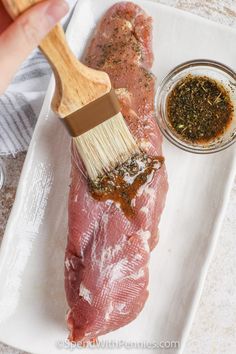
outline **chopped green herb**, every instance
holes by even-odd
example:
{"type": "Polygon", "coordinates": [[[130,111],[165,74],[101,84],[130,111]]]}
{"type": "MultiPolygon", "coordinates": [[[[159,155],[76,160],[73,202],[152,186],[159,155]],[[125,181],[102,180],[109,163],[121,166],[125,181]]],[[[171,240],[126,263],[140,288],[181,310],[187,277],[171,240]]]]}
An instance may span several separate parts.
{"type": "Polygon", "coordinates": [[[167,101],[167,113],[169,122],[179,135],[180,135],[185,139],[194,142],[207,142],[223,134],[232,119],[233,111],[233,107],[229,93],[220,83],[206,76],[198,76],[188,75],[179,82],[178,82],[169,95],[167,101]]]}

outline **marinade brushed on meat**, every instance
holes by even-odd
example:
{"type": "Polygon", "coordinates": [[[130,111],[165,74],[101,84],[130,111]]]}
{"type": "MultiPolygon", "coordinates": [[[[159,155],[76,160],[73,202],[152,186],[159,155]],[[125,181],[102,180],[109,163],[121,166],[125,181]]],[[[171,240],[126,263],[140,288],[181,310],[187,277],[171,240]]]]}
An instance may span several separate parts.
{"type": "MultiPolygon", "coordinates": [[[[65,258],[65,287],[69,309],[67,320],[70,332],[69,339],[82,342],[91,341],[100,336],[123,326],[134,320],[143,308],[148,296],[148,264],[151,251],[158,242],[158,226],[165,201],[168,186],[165,166],[163,162],[147,176],[145,183],[141,185],[131,203],[133,214],[132,218],[127,216],[119,204],[111,199],[98,202],[92,195],[82,162],[78,160],[75,152],[72,148],[72,163],[71,182],[69,198],[69,227],[68,240],[65,258]]],[[[129,2],[121,2],[109,9],[99,24],[89,47],[84,62],[94,68],[106,71],[110,76],[112,84],[118,95],[121,105],[123,114],[132,133],[145,155],[152,157],[162,157],[162,138],[155,120],[154,104],[155,88],[155,77],[150,71],[153,62],[152,43],[152,19],[138,6],[129,2]]]]}

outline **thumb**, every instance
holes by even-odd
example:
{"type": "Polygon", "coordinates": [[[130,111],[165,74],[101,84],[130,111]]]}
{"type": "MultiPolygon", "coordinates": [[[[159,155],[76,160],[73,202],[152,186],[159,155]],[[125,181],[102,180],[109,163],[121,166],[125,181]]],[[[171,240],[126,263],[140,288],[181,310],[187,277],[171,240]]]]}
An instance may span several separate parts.
{"type": "Polygon", "coordinates": [[[31,8],[15,20],[0,36],[0,71],[1,75],[0,88],[0,95],[4,91],[15,73],[21,64],[46,35],[55,25],[68,11],[68,4],[63,0],[47,0],[39,3],[31,8]]]}

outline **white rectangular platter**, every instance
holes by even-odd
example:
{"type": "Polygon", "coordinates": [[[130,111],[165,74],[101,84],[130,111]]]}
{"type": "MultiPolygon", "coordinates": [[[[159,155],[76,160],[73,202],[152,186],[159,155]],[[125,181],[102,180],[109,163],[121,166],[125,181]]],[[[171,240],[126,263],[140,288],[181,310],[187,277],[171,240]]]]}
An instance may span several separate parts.
{"type": "MultiPolygon", "coordinates": [[[[69,187],[70,160],[69,139],[63,127],[50,111],[50,102],[54,85],[51,81],[27,156],[20,181],[14,206],[9,219],[0,253],[0,341],[33,353],[44,354],[69,353],[68,349],[62,347],[67,335],[65,323],[66,304],[63,279],[63,263],[67,232],[67,199],[69,187]]],[[[160,228],[160,243],[152,255],[150,266],[150,296],[142,313],[133,323],[117,331],[103,337],[102,340],[113,340],[116,348],[111,352],[118,353],[126,352],[129,342],[159,344],[163,341],[178,341],[182,344],[176,349],[160,349],[158,353],[180,354],[183,349],[199,299],[211,256],[214,249],[232,184],[235,171],[236,152],[234,147],[218,154],[206,156],[197,156],[179,150],[165,141],[164,148],[170,186],[167,201],[160,228]]],[[[176,65],[189,59],[204,58],[218,60],[236,69],[236,32],[226,27],[220,26],[192,15],[148,1],[134,1],[145,9],[153,18],[153,45],[155,56],[153,71],[158,76],[158,82],[176,65]]],[[[79,0],[68,30],[68,39],[75,53],[80,56],[98,20],[107,8],[117,1],[109,0],[79,0]]],[[[148,352],[141,346],[131,352],[137,354],[148,352]]],[[[98,349],[82,348],[85,354],[95,353],[98,349]]],[[[148,354],[157,352],[154,344],[153,350],[149,348],[148,354]]]]}

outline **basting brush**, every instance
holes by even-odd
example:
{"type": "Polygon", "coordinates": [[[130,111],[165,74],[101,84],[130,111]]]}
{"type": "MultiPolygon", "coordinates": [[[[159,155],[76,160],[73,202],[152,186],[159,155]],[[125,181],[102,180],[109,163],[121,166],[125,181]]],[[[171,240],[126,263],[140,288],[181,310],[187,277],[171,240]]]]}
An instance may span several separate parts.
{"type": "MultiPolygon", "coordinates": [[[[61,119],[71,136],[73,137],[75,145],[83,161],[91,180],[93,180],[123,163],[135,154],[140,152],[138,145],[130,132],[121,112],[119,103],[114,90],[113,91],[109,77],[105,72],[92,69],[81,63],[73,54],[68,45],[61,25],[57,24],[54,28],[43,40],[40,44],[40,48],[52,67],[56,82],[54,95],[52,101],[52,109],[61,119]]],[[[4,0],[3,2],[8,12],[12,18],[15,18],[31,6],[42,0],[4,0]]]]}

